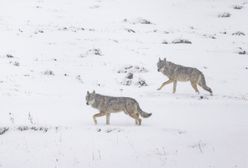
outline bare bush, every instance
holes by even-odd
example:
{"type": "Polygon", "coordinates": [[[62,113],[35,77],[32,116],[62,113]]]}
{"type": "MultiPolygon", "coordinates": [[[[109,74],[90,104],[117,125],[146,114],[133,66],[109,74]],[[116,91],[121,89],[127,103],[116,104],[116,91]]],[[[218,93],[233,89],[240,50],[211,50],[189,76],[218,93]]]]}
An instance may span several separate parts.
{"type": "Polygon", "coordinates": [[[220,18],[226,18],[231,16],[232,15],[228,12],[224,12],[220,14],[217,16],[220,18]]]}
{"type": "Polygon", "coordinates": [[[189,40],[185,39],[176,39],[171,42],[174,44],[191,44],[193,43],[189,40]]]}

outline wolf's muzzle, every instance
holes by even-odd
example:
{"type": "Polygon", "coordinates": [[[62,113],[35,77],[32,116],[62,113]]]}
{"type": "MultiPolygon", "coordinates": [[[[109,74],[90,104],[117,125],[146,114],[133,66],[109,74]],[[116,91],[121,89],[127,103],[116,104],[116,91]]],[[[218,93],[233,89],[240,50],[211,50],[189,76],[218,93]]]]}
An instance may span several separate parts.
{"type": "Polygon", "coordinates": [[[86,101],[86,105],[89,105],[88,101],[87,103],[86,101]]]}

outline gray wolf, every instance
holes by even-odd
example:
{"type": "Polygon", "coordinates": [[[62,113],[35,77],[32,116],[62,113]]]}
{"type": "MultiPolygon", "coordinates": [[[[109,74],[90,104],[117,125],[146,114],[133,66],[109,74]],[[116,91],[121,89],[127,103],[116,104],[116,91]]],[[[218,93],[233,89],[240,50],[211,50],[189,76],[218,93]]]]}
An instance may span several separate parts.
{"type": "Polygon", "coordinates": [[[127,114],[135,120],[135,124],[137,125],[141,125],[141,121],[143,121],[138,117],[140,116],[144,118],[148,118],[152,115],[151,113],[147,113],[142,110],[141,109],[138,103],[135,99],[128,97],[114,97],[97,94],[94,90],[91,94],[88,90],[87,92],[86,99],[86,105],[90,105],[94,108],[99,110],[99,113],[93,115],[93,119],[95,124],[97,124],[97,120],[96,119],[97,117],[106,116],[106,124],[109,125],[110,123],[110,114],[113,113],[119,112],[123,112],[127,114]]]}
{"type": "Polygon", "coordinates": [[[195,92],[199,93],[199,91],[197,87],[197,85],[201,86],[204,90],[208,91],[210,94],[211,95],[213,94],[212,90],[206,85],[206,81],[204,76],[202,72],[196,68],[181,66],[183,65],[178,65],[174,63],[167,61],[165,57],[162,61],[159,57],[159,60],[157,64],[158,72],[160,72],[167,76],[169,79],[160,86],[157,90],[161,90],[164,86],[168,84],[173,83],[173,93],[177,92],[176,91],[177,81],[190,81],[191,85],[195,91],[195,92]]]}

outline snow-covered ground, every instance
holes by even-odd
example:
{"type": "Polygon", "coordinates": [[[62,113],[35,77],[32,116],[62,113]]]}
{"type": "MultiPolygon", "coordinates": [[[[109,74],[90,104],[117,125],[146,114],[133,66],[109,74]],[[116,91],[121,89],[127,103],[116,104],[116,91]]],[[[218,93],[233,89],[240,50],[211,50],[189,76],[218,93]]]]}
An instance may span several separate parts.
{"type": "Polygon", "coordinates": [[[162,167],[175,168],[248,168],[248,162],[248,21],[248,0],[240,0],[105,0],[1,0],[0,5],[0,123],[0,168],[34,167],[47,168],[89,167],[102,168],[112,167],[125,168],[158,168],[162,167]],[[142,109],[153,114],[150,118],[143,119],[142,126],[135,126],[134,121],[123,113],[112,114],[109,127],[105,125],[105,118],[99,118],[99,125],[95,126],[91,116],[98,111],[86,105],[85,98],[87,90],[107,95],[135,97],[142,109]],[[172,85],[165,86],[160,92],[156,90],[167,78],[157,71],[156,63],[159,57],[182,65],[196,67],[204,73],[208,84],[214,92],[214,97],[202,90],[200,95],[195,94],[189,83],[178,83],[176,94],[172,94],[172,85]],[[133,80],[129,81],[125,78],[127,74],[123,72],[123,68],[131,66],[136,67],[133,80]],[[174,44],[173,40],[188,39],[192,44],[174,44]],[[138,81],[144,81],[148,86],[139,86],[138,81]]]}

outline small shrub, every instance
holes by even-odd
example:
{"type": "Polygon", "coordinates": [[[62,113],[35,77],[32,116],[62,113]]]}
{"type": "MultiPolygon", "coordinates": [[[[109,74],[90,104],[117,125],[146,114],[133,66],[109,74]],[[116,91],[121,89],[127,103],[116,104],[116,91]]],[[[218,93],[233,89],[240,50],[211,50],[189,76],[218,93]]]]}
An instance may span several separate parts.
{"type": "Polygon", "coordinates": [[[126,76],[127,79],[133,79],[133,75],[134,77],[133,73],[128,73],[126,76]]]}
{"type": "Polygon", "coordinates": [[[245,36],[245,33],[240,31],[238,31],[233,33],[232,34],[232,35],[241,36],[245,36]]]}
{"type": "Polygon", "coordinates": [[[216,39],[215,35],[207,34],[203,34],[203,36],[207,38],[216,39]]]}
{"type": "Polygon", "coordinates": [[[148,86],[148,85],[144,79],[139,79],[136,84],[138,87],[148,86]]]}
{"type": "Polygon", "coordinates": [[[164,40],[162,43],[163,44],[168,44],[168,42],[164,40]]]}
{"type": "Polygon", "coordinates": [[[49,129],[46,127],[30,126],[32,127],[26,126],[21,126],[17,127],[17,130],[22,131],[27,131],[31,130],[32,131],[36,131],[47,132],[49,129]]]}
{"type": "Polygon", "coordinates": [[[138,66],[128,65],[130,66],[126,66],[117,71],[119,73],[141,73],[148,72],[148,70],[146,68],[138,66]]]}
{"type": "Polygon", "coordinates": [[[20,63],[16,61],[12,64],[15,66],[20,66],[20,63]]]}
{"type": "Polygon", "coordinates": [[[87,56],[91,55],[102,56],[103,55],[100,49],[98,48],[92,48],[94,49],[89,49],[86,53],[86,55],[89,55],[87,56]]]}
{"type": "Polygon", "coordinates": [[[123,22],[127,22],[131,24],[154,24],[152,22],[146,19],[142,18],[138,18],[133,20],[129,20],[125,18],[123,21],[123,22]]]}
{"type": "Polygon", "coordinates": [[[14,56],[10,54],[7,54],[6,57],[9,58],[14,58],[14,56]]]}
{"type": "Polygon", "coordinates": [[[226,18],[231,16],[232,15],[228,12],[226,12],[219,14],[218,17],[221,18],[226,18]]]}
{"type": "Polygon", "coordinates": [[[137,23],[144,24],[152,24],[152,22],[143,18],[138,18],[137,21],[137,23]]]}
{"type": "Polygon", "coordinates": [[[192,42],[186,39],[176,39],[171,42],[174,44],[192,44],[192,42]]]}
{"type": "Polygon", "coordinates": [[[0,135],[2,135],[8,131],[10,129],[7,127],[1,127],[0,130],[0,135]]]}
{"type": "Polygon", "coordinates": [[[53,71],[51,70],[46,70],[44,73],[44,75],[54,76],[55,75],[53,71]]]}
{"type": "Polygon", "coordinates": [[[19,126],[17,129],[17,130],[21,131],[25,131],[30,129],[29,128],[28,126],[19,126]]]}
{"type": "Polygon", "coordinates": [[[238,53],[239,55],[243,55],[247,54],[246,50],[242,49],[244,48],[239,47],[238,49],[238,53]]]}
{"type": "Polygon", "coordinates": [[[135,33],[135,31],[133,29],[127,28],[125,30],[130,33],[135,33]]]}
{"type": "Polygon", "coordinates": [[[132,80],[130,79],[125,78],[121,81],[121,85],[130,86],[132,84],[132,80]]]}
{"type": "Polygon", "coordinates": [[[233,9],[235,9],[239,10],[243,8],[243,6],[241,5],[235,5],[234,4],[233,9]]]}
{"type": "Polygon", "coordinates": [[[241,51],[239,51],[238,54],[243,55],[247,54],[245,50],[241,51]]]}

